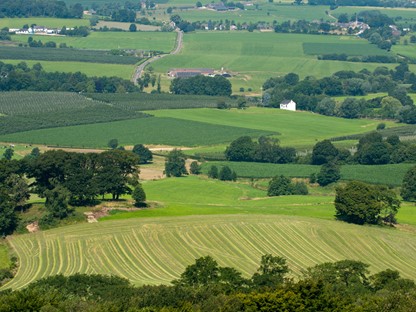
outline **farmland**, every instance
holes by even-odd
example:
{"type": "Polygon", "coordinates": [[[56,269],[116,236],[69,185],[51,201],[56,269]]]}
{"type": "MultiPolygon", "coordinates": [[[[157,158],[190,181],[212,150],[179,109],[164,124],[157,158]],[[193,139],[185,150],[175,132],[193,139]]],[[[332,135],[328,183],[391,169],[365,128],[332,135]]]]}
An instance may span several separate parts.
{"type": "Polygon", "coordinates": [[[52,28],[61,28],[64,26],[68,27],[85,26],[89,26],[89,19],[65,19],[42,17],[33,17],[29,18],[0,18],[0,28],[8,27],[11,28],[21,28],[25,25],[30,25],[34,24],[36,25],[40,25],[52,28]]]}
{"type": "Polygon", "coordinates": [[[304,217],[278,216],[269,215],[266,219],[263,215],[198,216],[132,219],[102,222],[95,224],[83,224],[27,235],[16,236],[9,240],[20,257],[21,266],[15,278],[5,287],[10,288],[20,288],[39,278],[57,273],[72,274],[77,272],[106,274],[110,272],[128,278],[135,284],[152,284],[167,283],[178,277],[185,267],[196,258],[209,254],[215,258],[222,265],[235,267],[247,276],[253,273],[262,254],[270,253],[286,257],[293,272],[293,276],[298,276],[302,268],[326,261],[334,261],[347,258],[363,261],[370,264],[373,271],[394,267],[405,277],[415,278],[413,267],[416,265],[416,256],[413,246],[414,234],[385,228],[361,227],[328,220],[313,219],[304,217]]]}
{"type": "MultiPolygon", "coordinates": [[[[166,53],[170,52],[173,48],[175,43],[176,33],[172,32],[92,32],[88,37],[66,37],[58,36],[54,37],[34,36],[34,39],[39,40],[55,41],[57,45],[64,43],[69,47],[81,49],[101,50],[122,49],[130,49],[160,51],[166,53]]],[[[12,40],[18,43],[27,43],[28,37],[27,35],[12,35],[12,40]]]]}
{"type": "Polygon", "coordinates": [[[128,64],[132,65],[137,63],[140,59],[132,56],[123,56],[111,54],[109,51],[96,50],[66,49],[47,48],[43,49],[33,48],[9,47],[4,47],[0,46],[0,58],[3,59],[32,60],[61,62],[69,61],[67,62],[84,62],[99,63],[122,64],[128,64]]]}
{"type": "MultiPolygon", "coordinates": [[[[309,55],[304,52],[304,45],[335,45],[361,54],[367,51],[377,54],[384,54],[380,49],[379,53],[366,40],[353,37],[329,36],[294,34],[262,33],[257,32],[198,32],[184,35],[184,47],[179,55],[170,55],[151,64],[155,72],[163,75],[170,69],[180,67],[213,68],[218,70],[222,68],[235,74],[231,81],[233,85],[233,92],[237,92],[241,86],[246,89],[251,88],[259,94],[261,85],[269,78],[283,75],[290,72],[296,72],[301,78],[310,75],[320,78],[341,70],[351,70],[358,71],[364,68],[374,70],[380,64],[372,63],[360,63],[333,61],[320,61],[313,55],[309,55]]],[[[388,68],[393,68],[396,64],[386,64],[388,68]]]]}
{"type": "MultiPolygon", "coordinates": [[[[250,178],[270,178],[277,175],[282,175],[290,177],[296,177],[307,178],[313,173],[318,173],[320,169],[320,166],[307,165],[301,164],[277,164],[236,162],[210,162],[203,165],[204,174],[208,172],[210,166],[215,165],[219,167],[226,165],[237,172],[238,176],[250,178]]],[[[396,186],[400,186],[407,170],[413,166],[413,164],[391,164],[389,165],[372,166],[366,165],[345,165],[341,166],[341,179],[346,180],[358,180],[370,183],[376,183],[396,186]]]]}

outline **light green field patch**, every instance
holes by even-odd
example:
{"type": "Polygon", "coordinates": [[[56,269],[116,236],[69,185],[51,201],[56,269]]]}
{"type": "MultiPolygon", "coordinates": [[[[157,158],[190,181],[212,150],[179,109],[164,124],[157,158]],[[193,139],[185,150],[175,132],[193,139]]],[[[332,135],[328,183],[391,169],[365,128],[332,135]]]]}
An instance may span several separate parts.
{"type": "Polygon", "coordinates": [[[348,259],[360,260],[371,265],[370,269],[372,273],[392,267],[396,269],[406,278],[415,278],[416,254],[414,247],[414,234],[387,228],[367,227],[347,224],[339,222],[298,217],[253,215],[196,216],[169,218],[148,218],[83,224],[30,234],[11,237],[9,241],[19,257],[20,267],[15,277],[5,288],[21,288],[40,278],[57,274],[71,275],[76,273],[99,274],[113,274],[130,279],[135,284],[166,284],[180,276],[186,266],[194,262],[196,258],[209,255],[216,259],[221,266],[231,266],[243,272],[244,276],[251,276],[258,266],[261,255],[269,253],[287,258],[293,276],[298,276],[301,270],[319,263],[348,259]]]}
{"type": "MultiPolygon", "coordinates": [[[[89,19],[62,19],[58,18],[36,17],[31,17],[29,18],[0,18],[0,28],[8,27],[9,28],[23,28],[23,25],[30,25],[34,24],[40,26],[44,26],[48,28],[61,28],[65,26],[68,27],[85,26],[89,26],[89,19]]],[[[46,38],[51,38],[50,36],[46,38]]]]}
{"type": "MultiPolygon", "coordinates": [[[[300,147],[313,145],[318,141],[324,139],[343,135],[367,132],[376,129],[379,120],[357,119],[351,120],[334,117],[328,117],[307,112],[291,112],[277,109],[273,109],[250,107],[249,109],[243,110],[232,109],[227,111],[211,109],[160,110],[151,112],[156,116],[161,117],[170,117],[207,123],[248,128],[282,133],[278,137],[282,145],[300,147]]],[[[398,126],[393,122],[386,122],[387,127],[398,126]]]]}
{"type": "Polygon", "coordinates": [[[2,60],[3,62],[13,64],[15,65],[21,62],[25,62],[30,67],[35,64],[40,63],[45,71],[50,72],[56,72],[54,71],[63,72],[80,72],[85,74],[90,77],[95,76],[114,76],[123,78],[129,80],[133,74],[135,66],[131,65],[109,64],[88,63],[84,62],[56,62],[42,61],[20,60],[2,60]]]}
{"type": "MultiPolygon", "coordinates": [[[[161,51],[167,53],[173,49],[176,38],[176,33],[172,32],[91,32],[89,36],[85,37],[55,37],[33,36],[35,40],[50,41],[54,41],[58,45],[65,42],[68,47],[71,47],[85,49],[99,49],[103,50],[120,49],[131,49],[146,50],[161,51]]],[[[19,42],[27,43],[29,35],[13,35],[11,40],[19,42]]]]}
{"type": "Polygon", "coordinates": [[[7,269],[9,268],[11,263],[9,254],[9,250],[8,246],[4,243],[1,243],[0,246],[0,269],[7,269]]]}

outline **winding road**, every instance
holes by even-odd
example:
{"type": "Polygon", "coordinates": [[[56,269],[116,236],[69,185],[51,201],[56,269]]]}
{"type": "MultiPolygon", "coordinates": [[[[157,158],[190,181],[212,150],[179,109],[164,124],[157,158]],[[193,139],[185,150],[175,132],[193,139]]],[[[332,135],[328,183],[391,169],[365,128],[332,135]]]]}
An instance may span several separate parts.
{"type": "Polygon", "coordinates": [[[132,82],[137,85],[137,79],[140,78],[146,66],[155,61],[168,55],[174,55],[179,53],[182,48],[183,42],[183,31],[182,31],[177,28],[175,31],[177,32],[176,42],[174,50],[173,50],[168,54],[157,55],[150,58],[145,61],[136,67],[135,71],[132,77],[132,82]]]}

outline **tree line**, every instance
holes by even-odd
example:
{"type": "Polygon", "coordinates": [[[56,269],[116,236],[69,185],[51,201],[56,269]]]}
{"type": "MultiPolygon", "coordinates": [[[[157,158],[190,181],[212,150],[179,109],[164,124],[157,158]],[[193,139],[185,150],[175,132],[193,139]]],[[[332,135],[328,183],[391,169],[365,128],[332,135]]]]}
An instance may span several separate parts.
{"type": "Polygon", "coordinates": [[[232,92],[232,86],[230,81],[224,77],[220,76],[211,77],[207,77],[202,75],[196,75],[198,76],[187,78],[174,78],[171,83],[170,87],[170,91],[175,94],[205,95],[214,96],[230,96],[232,92]]]}
{"type": "Polygon", "coordinates": [[[182,274],[169,285],[135,287],[126,279],[115,276],[78,274],[71,276],[58,275],[42,279],[21,290],[0,292],[0,310],[5,311],[56,311],[167,311],[171,312],[188,311],[210,312],[221,311],[263,311],[267,312],[284,311],[348,311],[352,312],[393,311],[397,312],[414,311],[416,307],[416,286],[413,280],[401,277],[399,272],[391,268],[370,275],[368,264],[354,260],[344,260],[319,264],[305,269],[298,280],[289,277],[290,268],[286,258],[266,254],[261,257],[260,263],[255,273],[249,277],[245,277],[236,268],[220,266],[215,259],[210,256],[200,257],[192,264],[186,267],[182,274]]]}
{"type": "Polygon", "coordinates": [[[82,18],[83,14],[83,8],[82,4],[78,3],[73,4],[68,7],[64,1],[52,0],[34,0],[30,1],[20,0],[2,0],[0,3],[0,18],[9,17],[20,17],[18,18],[41,16],[45,17],[68,18],[82,18]]]}
{"type": "Polygon", "coordinates": [[[116,77],[91,77],[79,72],[72,73],[56,72],[48,72],[44,71],[40,63],[34,64],[31,68],[24,62],[14,65],[0,62],[0,91],[17,91],[21,90],[36,91],[55,91],[99,93],[113,93],[138,92],[139,90],[131,81],[116,77]]]}
{"type": "Polygon", "coordinates": [[[402,63],[391,70],[383,66],[377,68],[372,72],[364,69],[359,72],[347,71],[343,70],[335,73],[331,76],[318,79],[311,75],[300,81],[298,74],[290,73],[282,77],[270,78],[263,85],[264,92],[262,98],[263,105],[267,107],[278,107],[283,100],[291,99],[295,101],[298,109],[311,111],[328,116],[336,116],[346,118],[375,117],[396,119],[406,123],[416,123],[416,108],[413,104],[413,100],[407,93],[416,91],[416,75],[409,70],[408,64],[402,63]],[[388,92],[388,97],[378,97],[368,100],[355,98],[355,97],[378,92],[388,92]],[[352,96],[339,103],[330,97],[334,96],[352,96]]]}

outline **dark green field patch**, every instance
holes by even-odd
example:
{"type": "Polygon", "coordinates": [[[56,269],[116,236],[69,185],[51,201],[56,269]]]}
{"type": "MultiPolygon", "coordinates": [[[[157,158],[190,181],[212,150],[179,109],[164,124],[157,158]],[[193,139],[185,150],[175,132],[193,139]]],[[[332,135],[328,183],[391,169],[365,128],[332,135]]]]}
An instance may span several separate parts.
{"type": "Polygon", "coordinates": [[[115,106],[124,109],[132,111],[154,110],[163,109],[173,109],[196,108],[216,108],[218,100],[223,100],[227,103],[235,106],[237,102],[233,99],[209,96],[193,95],[154,94],[142,93],[133,93],[129,94],[123,93],[100,93],[102,94],[95,93],[93,94],[87,94],[86,96],[93,99],[110,103],[115,106]]]}
{"type": "Polygon", "coordinates": [[[216,144],[229,142],[241,136],[247,135],[254,137],[275,134],[274,132],[228,126],[216,125],[206,123],[169,118],[143,118],[112,122],[65,127],[50,129],[45,129],[23,132],[0,136],[0,141],[8,142],[39,143],[37,144],[55,145],[73,147],[105,147],[110,139],[117,138],[120,145],[130,145],[139,143],[146,144],[160,144],[178,146],[194,146],[216,144]]]}
{"type": "Polygon", "coordinates": [[[371,45],[364,41],[361,43],[340,43],[308,42],[303,42],[303,50],[305,54],[310,55],[338,54],[345,54],[349,56],[358,56],[381,55],[389,55],[389,53],[376,47],[375,45],[371,45]]]}
{"type": "Polygon", "coordinates": [[[0,46],[0,59],[34,60],[45,61],[54,61],[63,62],[67,61],[76,62],[102,63],[119,64],[136,64],[140,59],[136,57],[130,56],[113,55],[110,51],[96,50],[88,50],[65,48],[67,49],[47,48],[35,48],[13,47],[4,47],[0,46]]]}

